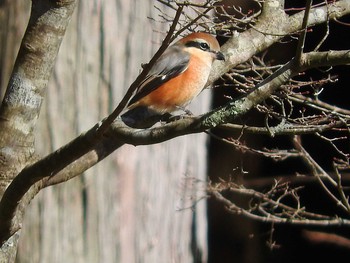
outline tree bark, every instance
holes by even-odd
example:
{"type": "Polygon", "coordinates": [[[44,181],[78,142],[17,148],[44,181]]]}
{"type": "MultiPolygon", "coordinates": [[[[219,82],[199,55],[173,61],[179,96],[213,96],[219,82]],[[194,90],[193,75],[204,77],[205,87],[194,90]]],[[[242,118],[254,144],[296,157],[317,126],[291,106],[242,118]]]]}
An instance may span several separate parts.
{"type": "MultiPolygon", "coordinates": [[[[0,98],[2,98],[5,92],[6,88],[17,52],[20,45],[20,39],[24,33],[29,14],[26,10],[30,7],[30,3],[26,1],[2,1],[0,4],[0,24],[2,25],[0,28],[0,60],[1,67],[0,72],[0,98]],[[21,13],[23,16],[16,16],[17,13],[21,13]]],[[[0,262],[14,262],[16,255],[19,233],[11,237],[4,246],[4,248],[0,254],[0,262]]]]}
{"type": "MultiPolygon", "coordinates": [[[[0,172],[0,194],[2,198],[6,188],[21,170],[35,159],[34,138],[33,133],[40,111],[47,82],[51,74],[56,57],[67,25],[75,5],[74,1],[67,2],[63,0],[52,2],[37,0],[32,3],[33,8],[28,22],[28,26],[22,41],[7,87],[0,109],[0,157],[1,161],[0,172]],[[54,10],[56,5],[61,5],[60,9],[54,10]],[[41,38],[44,34],[45,38],[41,38]]],[[[13,262],[16,254],[19,231],[23,221],[23,215],[24,209],[13,202],[1,202],[0,225],[1,246],[0,251],[0,258],[5,262],[13,262]]],[[[15,6],[10,6],[9,10],[16,10],[15,6]]],[[[3,47],[9,47],[6,43],[3,47]]],[[[11,194],[7,200],[11,199],[11,194]]],[[[11,42],[14,39],[10,37],[11,42]]]]}
{"type": "MultiPolygon", "coordinates": [[[[88,171],[84,175],[58,186],[47,188],[38,195],[27,210],[19,245],[18,262],[93,262],[189,262],[193,261],[206,262],[206,242],[205,203],[201,202],[193,209],[181,209],[190,206],[197,197],[198,186],[190,176],[205,181],[206,173],[206,139],[204,135],[193,135],[185,138],[179,138],[159,145],[138,147],[124,146],[102,163],[88,171]]],[[[35,139],[36,152],[44,155],[56,149],[90,127],[111,112],[140,71],[141,63],[147,63],[165,35],[157,31],[166,32],[167,26],[150,21],[147,16],[157,18],[157,11],[153,7],[155,1],[83,1],[79,2],[60,50],[55,68],[49,84],[43,108],[36,128],[35,139]]],[[[203,113],[208,109],[209,94],[205,93],[194,104],[192,110],[196,113],[203,113]]],[[[14,9],[17,17],[22,17],[24,10],[14,9]]],[[[20,36],[16,36],[16,41],[20,42],[20,36]]]]}

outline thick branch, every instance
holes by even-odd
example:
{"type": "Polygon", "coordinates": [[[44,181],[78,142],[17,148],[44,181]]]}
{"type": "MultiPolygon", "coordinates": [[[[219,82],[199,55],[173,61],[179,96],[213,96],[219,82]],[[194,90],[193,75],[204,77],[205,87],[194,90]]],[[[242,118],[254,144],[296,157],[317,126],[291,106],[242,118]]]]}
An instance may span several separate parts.
{"type": "MultiPolygon", "coordinates": [[[[50,184],[58,183],[61,181],[65,181],[79,174],[95,164],[104,158],[96,157],[91,161],[84,163],[83,159],[91,155],[90,151],[96,151],[96,147],[100,144],[113,146],[106,153],[110,153],[124,143],[136,145],[145,145],[159,143],[180,136],[193,133],[198,133],[225,123],[235,118],[244,114],[256,105],[268,97],[279,87],[288,80],[306,68],[312,67],[312,60],[306,59],[308,65],[301,65],[298,62],[299,69],[295,65],[295,60],[291,61],[262,83],[254,90],[244,98],[232,102],[197,118],[185,118],[162,126],[144,130],[136,130],[128,127],[121,122],[116,122],[108,131],[98,145],[96,139],[96,135],[99,125],[97,125],[86,133],[81,135],[70,143],[36,163],[24,169],[11,184],[0,203],[0,214],[3,214],[7,219],[16,210],[18,204],[30,187],[41,179],[48,178],[44,186],[50,184]],[[75,167],[76,171],[69,171],[68,165],[81,157],[79,166],[71,166],[70,169],[75,167]],[[9,209],[4,215],[5,208],[9,209]],[[60,170],[59,177],[55,178],[60,170]]],[[[338,60],[335,59],[332,61],[337,64],[338,60]]],[[[308,53],[303,55],[307,57],[308,53]]]]}
{"type": "MultiPolygon", "coordinates": [[[[45,92],[56,58],[61,43],[75,6],[75,0],[58,0],[54,1],[40,0],[33,0],[31,13],[26,32],[22,41],[20,49],[0,110],[0,156],[2,160],[0,168],[0,179],[1,183],[0,196],[2,196],[4,190],[7,186],[7,182],[11,181],[25,165],[32,161],[32,156],[34,152],[34,141],[33,131],[37,121],[45,92]]],[[[14,233],[21,221],[22,210],[15,212],[18,205],[18,199],[11,200],[13,190],[8,192],[9,196],[1,199],[3,202],[0,206],[0,230],[1,244],[10,236],[14,233]]],[[[13,191],[19,191],[19,196],[23,194],[30,186],[32,182],[27,182],[28,185],[21,183],[19,188],[13,191]]],[[[31,177],[27,177],[29,181],[35,181],[35,174],[31,177]]]]}
{"type": "MultiPolygon", "coordinates": [[[[227,121],[243,114],[266,98],[276,89],[282,84],[296,74],[307,69],[324,65],[330,66],[346,63],[350,63],[349,51],[332,51],[328,52],[313,52],[304,54],[299,68],[291,69],[292,62],[276,73],[264,83],[260,84],[258,89],[255,90],[246,97],[240,100],[232,102],[205,115],[194,118],[186,118],[163,126],[145,130],[135,130],[128,127],[117,121],[108,131],[106,136],[101,143],[105,141],[117,141],[118,148],[122,142],[137,145],[159,143],[170,139],[176,137],[192,133],[198,133],[227,122],[227,121]]],[[[344,15],[346,10],[341,9],[342,13],[338,14],[339,16],[344,15]]],[[[48,181],[58,183],[59,181],[52,179],[48,181]]],[[[333,6],[333,9],[339,9],[339,6],[333,6]]],[[[347,11],[350,12],[350,6],[347,11]]],[[[320,23],[321,19],[316,22],[320,23]]],[[[96,161],[100,160],[97,157],[96,161]]],[[[88,169],[90,165],[85,168],[88,169]]]]}
{"type": "Polygon", "coordinates": [[[111,114],[103,121],[99,129],[99,134],[103,134],[117,117],[120,114],[127,104],[132,95],[137,88],[145,78],[155,63],[169,45],[173,39],[173,35],[183,10],[183,6],[179,6],[176,12],[174,19],[166,36],[162,43],[162,44],[149,63],[145,66],[140,74],[136,79],[130,86],[125,95],[121,101],[111,114]]]}
{"type": "MultiPolygon", "coordinates": [[[[278,8],[274,10],[280,10],[279,13],[271,13],[265,16],[261,19],[250,29],[241,33],[234,32],[233,37],[229,39],[221,49],[225,54],[227,59],[227,63],[218,63],[215,69],[210,76],[209,83],[212,83],[232,68],[250,59],[254,55],[265,50],[273,44],[279,41],[285,36],[297,33],[302,29],[302,23],[305,11],[302,11],[291,16],[287,16],[283,11],[278,8]]],[[[350,1],[345,0],[341,0],[325,6],[313,8],[310,11],[308,22],[308,27],[323,23],[325,23],[328,19],[333,20],[341,17],[350,13],[350,1]]]]}
{"type": "MultiPolygon", "coordinates": [[[[84,164],[84,158],[91,158],[91,154],[95,155],[97,147],[101,146],[105,147],[109,142],[112,147],[105,153],[104,157],[124,143],[130,143],[136,145],[157,143],[187,134],[201,132],[227,122],[245,113],[268,97],[279,87],[301,71],[312,67],[312,62],[306,59],[296,65],[295,60],[291,61],[262,83],[245,97],[230,103],[197,118],[186,118],[163,126],[145,130],[134,130],[116,122],[113,126],[109,128],[105,136],[96,141],[96,133],[101,125],[97,125],[65,146],[34,164],[27,167],[20,173],[7,190],[0,204],[0,213],[2,222],[8,227],[11,219],[23,197],[32,186],[43,180],[43,186],[67,180],[77,175],[92,166],[103,158],[97,156],[84,164]],[[77,160],[79,165],[75,166],[73,162],[77,160]],[[10,210],[5,210],[7,206],[10,210]]],[[[228,63],[222,67],[218,66],[211,77],[211,81],[215,80],[233,66],[247,60],[254,54],[263,50],[280,39],[282,35],[295,32],[301,28],[301,18],[291,26],[291,18],[295,20],[298,14],[288,18],[285,14],[274,14],[273,18],[281,16],[281,19],[263,20],[257,26],[259,30],[267,32],[271,28],[271,24],[281,31],[279,36],[264,34],[253,29],[236,36],[225,45],[223,49],[228,54],[230,59],[228,63]]],[[[330,10],[339,10],[333,14],[333,18],[338,17],[350,12],[350,4],[346,1],[340,1],[328,6],[330,10]],[[348,9],[344,8],[347,3],[348,9]]],[[[313,20],[312,15],[317,8],[310,11],[310,24],[325,22],[328,17],[321,19],[313,20]]],[[[12,224],[10,230],[16,229],[12,224]]],[[[13,233],[9,230],[6,235],[13,233]]]]}
{"type": "Polygon", "coordinates": [[[350,63],[350,50],[341,50],[337,51],[332,51],[316,52],[312,52],[306,53],[301,56],[301,64],[302,68],[301,69],[302,71],[307,70],[311,68],[323,67],[327,67],[339,65],[345,65],[350,63]]]}
{"type": "MultiPolygon", "coordinates": [[[[267,97],[282,84],[291,77],[308,68],[312,68],[319,65],[320,58],[312,52],[303,55],[302,63],[300,68],[295,68],[291,67],[293,61],[288,64],[282,69],[274,74],[275,78],[271,78],[266,84],[263,84],[246,97],[236,101],[231,102],[202,116],[185,118],[162,126],[143,130],[132,129],[119,120],[114,123],[107,132],[104,138],[97,144],[93,146],[93,150],[75,162],[83,164],[74,167],[80,167],[76,170],[68,166],[57,175],[52,177],[47,181],[46,185],[55,184],[69,179],[79,174],[94,165],[106,156],[106,154],[112,152],[123,144],[142,145],[146,145],[158,143],[177,137],[193,133],[199,133],[225,123],[229,120],[241,116],[267,97]],[[108,144],[110,149],[108,151],[104,151],[103,158],[101,154],[96,154],[98,149],[104,149],[108,144]],[[91,156],[95,156],[92,161],[91,156]]],[[[350,57],[348,57],[348,61],[344,61],[342,54],[348,54],[348,51],[331,51],[330,53],[324,52],[319,53],[321,57],[327,57],[326,64],[334,66],[345,62],[350,63],[350,57]]],[[[328,125],[323,125],[307,128],[300,133],[309,133],[309,129],[319,131],[323,129],[329,129],[343,124],[339,122],[335,122],[328,125]]],[[[284,131],[288,134],[288,130],[284,131]]]]}
{"type": "Polygon", "coordinates": [[[26,146],[20,144],[24,139],[31,136],[38,117],[48,81],[51,75],[54,63],[67,26],[75,6],[75,1],[69,0],[51,1],[37,0],[33,2],[31,15],[26,32],[22,41],[21,45],[3,101],[0,110],[1,146],[17,145],[26,146]]]}

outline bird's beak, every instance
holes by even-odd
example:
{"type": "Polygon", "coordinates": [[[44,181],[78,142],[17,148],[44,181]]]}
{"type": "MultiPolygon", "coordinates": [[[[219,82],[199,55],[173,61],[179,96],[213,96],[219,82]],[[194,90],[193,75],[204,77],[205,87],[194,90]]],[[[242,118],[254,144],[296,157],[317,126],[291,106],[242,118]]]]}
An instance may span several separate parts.
{"type": "Polygon", "coordinates": [[[218,51],[216,52],[215,53],[215,57],[217,60],[221,60],[225,61],[225,57],[223,53],[219,51],[218,51]]]}

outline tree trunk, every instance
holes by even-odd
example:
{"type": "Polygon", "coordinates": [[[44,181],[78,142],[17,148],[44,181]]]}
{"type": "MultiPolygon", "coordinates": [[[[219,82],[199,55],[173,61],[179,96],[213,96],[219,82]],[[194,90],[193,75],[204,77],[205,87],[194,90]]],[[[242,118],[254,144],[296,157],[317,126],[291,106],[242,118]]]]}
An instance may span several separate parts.
{"type": "MultiPolygon", "coordinates": [[[[206,181],[206,139],[204,135],[192,135],[157,145],[137,147],[124,146],[100,164],[79,177],[61,185],[48,188],[39,193],[27,210],[21,234],[17,262],[205,262],[207,253],[206,246],[206,214],[204,200],[193,209],[187,208],[198,198],[200,185],[190,177],[206,181]]],[[[103,0],[105,1],[83,1],[79,2],[60,50],[56,66],[49,85],[44,107],[39,118],[36,135],[36,148],[38,153],[46,154],[64,144],[106,116],[117,104],[130,84],[137,76],[143,63],[147,63],[160,44],[167,26],[160,23],[156,23],[146,17],[153,17],[157,20],[158,11],[153,7],[154,1],[103,0]]],[[[20,43],[21,35],[17,32],[25,30],[22,22],[15,31],[9,29],[2,34],[2,46],[14,48],[14,43],[20,43]]],[[[15,14],[1,17],[10,27],[13,17],[21,17],[29,15],[16,1],[10,1],[0,7],[4,10],[12,5],[15,14]]],[[[1,87],[4,87],[5,76],[10,72],[13,51],[1,53],[2,71],[1,87]]],[[[209,93],[204,93],[196,101],[191,109],[195,113],[204,112],[209,106],[209,93]]]]}

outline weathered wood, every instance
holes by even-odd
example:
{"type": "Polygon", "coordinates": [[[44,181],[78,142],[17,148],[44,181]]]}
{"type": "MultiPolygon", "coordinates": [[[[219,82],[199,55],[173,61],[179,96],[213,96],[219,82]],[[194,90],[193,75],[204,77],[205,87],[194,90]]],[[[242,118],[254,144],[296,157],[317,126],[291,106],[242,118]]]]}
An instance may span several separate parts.
{"type": "MultiPolygon", "coordinates": [[[[61,185],[45,189],[34,199],[27,212],[21,235],[18,262],[192,262],[195,253],[201,254],[204,263],[206,256],[206,238],[205,203],[201,202],[194,211],[190,209],[178,210],[192,204],[191,197],[196,199],[196,185],[188,177],[194,177],[204,180],[206,176],[205,165],[206,148],[204,135],[194,135],[184,138],[178,138],[160,145],[137,147],[125,146],[101,163],[81,176],[61,185]]],[[[39,154],[46,154],[59,147],[90,127],[111,112],[139,72],[142,63],[147,63],[160,44],[164,35],[156,31],[165,31],[164,25],[152,22],[147,16],[157,17],[157,11],[153,7],[155,1],[80,1],[63,42],[48,90],[36,131],[36,148],[39,154]]],[[[196,113],[202,113],[209,107],[207,92],[193,104],[192,110],[196,113]]],[[[17,10],[19,18],[23,11],[17,10]]]]}

